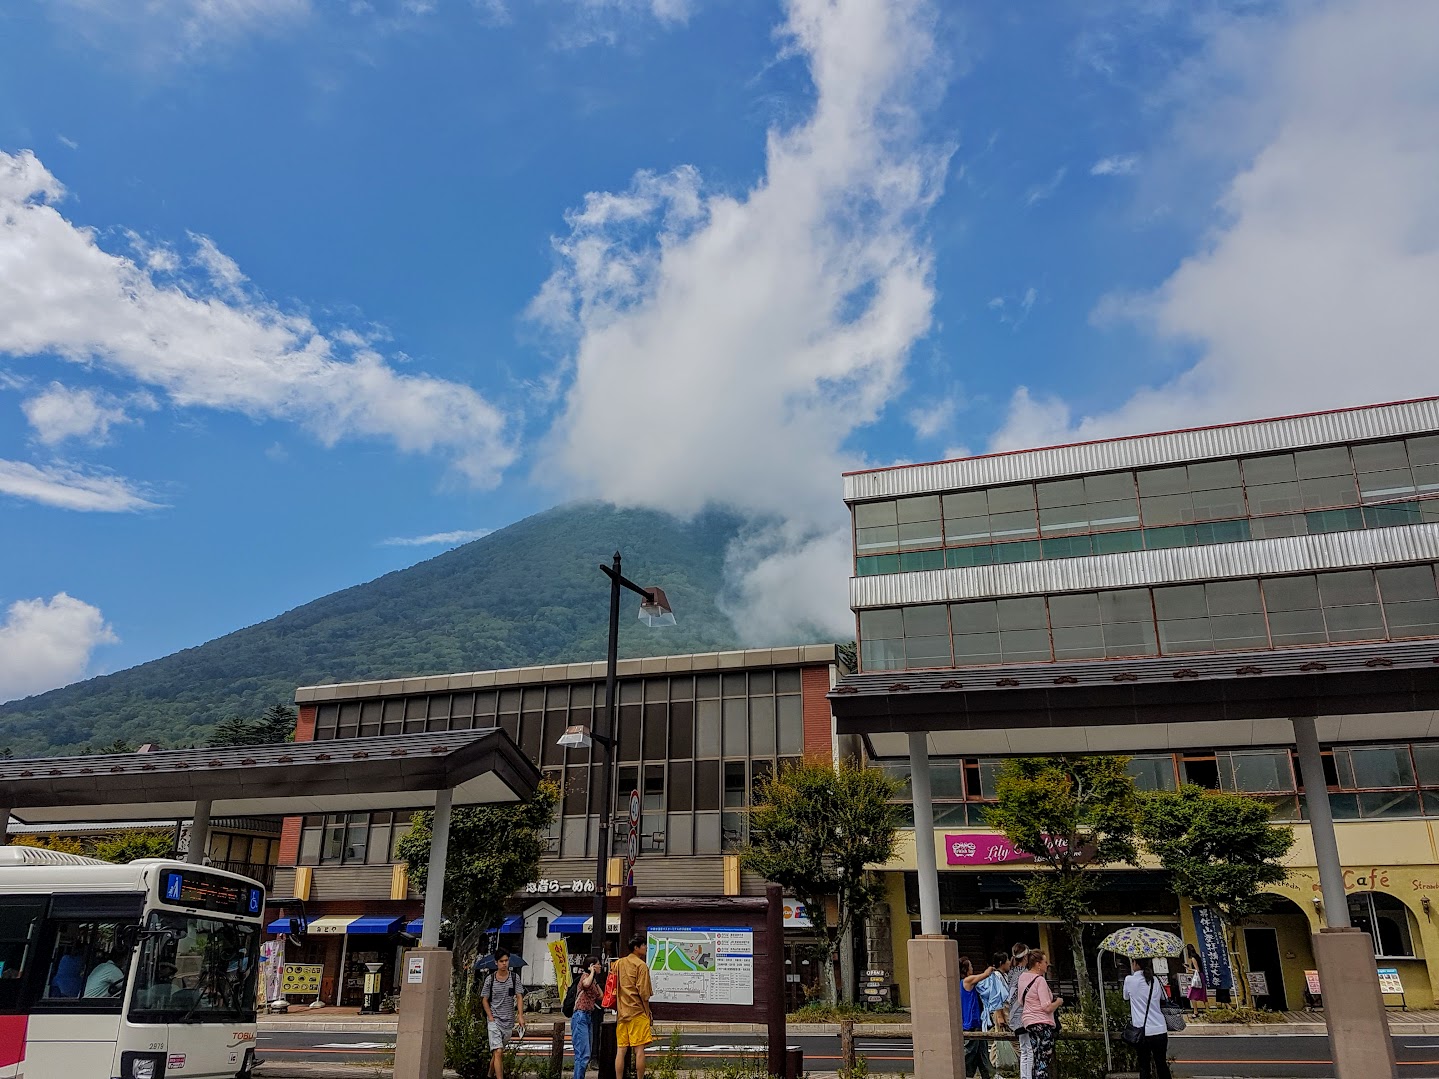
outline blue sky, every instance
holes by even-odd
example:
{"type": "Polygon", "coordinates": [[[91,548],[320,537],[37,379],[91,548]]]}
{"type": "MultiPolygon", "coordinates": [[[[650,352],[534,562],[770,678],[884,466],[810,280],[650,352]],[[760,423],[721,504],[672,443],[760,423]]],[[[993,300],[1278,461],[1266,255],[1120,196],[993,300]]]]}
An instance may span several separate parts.
{"type": "Polygon", "coordinates": [[[0,13],[0,700],[167,654],[435,553],[573,496],[690,511],[716,501],[764,523],[732,556],[734,617],[754,640],[779,641],[798,622],[843,627],[847,550],[837,474],[847,468],[1439,392],[1434,355],[1439,287],[1439,7],[1425,3],[1114,0],[1078,5],[924,3],[920,0],[376,0],[346,4],[304,0],[23,0],[0,13]],[[791,592],[777,622],[753,598],[791,592]]]}

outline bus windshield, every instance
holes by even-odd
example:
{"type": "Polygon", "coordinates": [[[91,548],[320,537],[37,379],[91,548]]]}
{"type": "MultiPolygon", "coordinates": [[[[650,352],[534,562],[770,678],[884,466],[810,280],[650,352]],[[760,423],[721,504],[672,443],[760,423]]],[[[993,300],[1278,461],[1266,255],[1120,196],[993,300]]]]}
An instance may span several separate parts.
{"type": "Polygon", "coordinates": [[[141,935],[130,1007],[130,1021],[140,1023],[254,1022],[255,1011],[260,926],[168,911],[152,911],[141,935]]]}

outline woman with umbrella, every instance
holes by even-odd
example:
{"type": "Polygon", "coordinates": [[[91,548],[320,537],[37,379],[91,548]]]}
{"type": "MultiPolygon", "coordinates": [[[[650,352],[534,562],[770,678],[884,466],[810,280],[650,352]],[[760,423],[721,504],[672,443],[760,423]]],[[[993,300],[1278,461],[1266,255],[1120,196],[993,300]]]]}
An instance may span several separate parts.
{"type": "MultiPolygon", "coordinates": [[[[1131,926],[1112,933],[1100,943],[1099,949],[1128,957],[1132,961],[1133,971],[1124,981],[1124,994],[1131,1007],[1131,1026],[1140,1030],[1138,1044],[1141,1079],[1151,1079],[1150,1062],[1156,1061],[1157,1079],[1170,1079],[1167,1057],[1167,1035],[1170,1020],[1161,1009],[1164,999],[1162,986],[1154,976],[1152,959],[1157,957],[1176,958],[1184,954],[1184,942],[1174,934],[1143,927],[1131,926]]],[[[1099,982],[1101,1008],[1104,1015],[1104,1035],[1109,1068],[1113,1070],[1102,977],[1099,982]]],[[[1176,1029],[1182,1029],[1182,1022],[1177,1022],[1176,1029]]]]}

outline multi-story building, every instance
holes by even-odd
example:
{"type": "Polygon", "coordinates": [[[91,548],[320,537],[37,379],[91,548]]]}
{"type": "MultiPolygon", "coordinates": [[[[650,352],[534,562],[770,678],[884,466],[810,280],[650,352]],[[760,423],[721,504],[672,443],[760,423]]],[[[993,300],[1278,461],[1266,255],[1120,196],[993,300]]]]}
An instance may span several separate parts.
{"type": "MultiPolygon", "coordinates": [[[[1243,969],[1265,973],[1270,1005],[1299,1004],[1313,960],[1309,933],[1335,916],[1324,910],[1293,745],[1305,716],[1316,716],[1351,922],[1371,933],[1379,965],[1399,969],[1410,1004],[1439,1000],[1439,934],[1429,908],[1439,882],[1439,745],[1432,685],[1439,643],[1439,398],[855,473],[845,477],[845,498],[852,510],[859,669],[832,693],[840,733],[861,734],[873,759],[908,779],[917,733],[924,733],[935,819],[919,823],[915,842],[935,845],[942,926],[973,957],[1019,940],[1049,945],[1060,978],[1072,978],[1067,941],[1021,911],[1022,866],[984,828],[995,772],[1004,756],[1056,751],[1133,752],[1131,769],[1144,789],[1171,789],[1181,783],[1257,794],[1299,832],[1289,880],[1277,888],[1273,909],[1240,934],[1243,969]]],[[[1106,872],[1095,922],[1156,924],[1195,937],[1191,914],[1156,871],[1140,866],[1106,872]]],[[[888,872],[897,980],[905,991],[905,942],[919,932],[918,848],[910,842],[888,872]]]]}
{"type": "MultiPolygon", "coordinates": [[[[616,757],[612,771],[617,817],[609,880],[619,882],[631,791],[641,794],[641,852],[634,870],[635,885],[646,895],[723,895],[763,893],[763,883],[740,870],[733,850],[742,840],[753,786],[789,759],[834,753],[833,721],[826,696],[836,675],[835,646],[807,646],[621,660],[618,666],[616,757]]],[[[546,944],[559,935],[576,951],[591,948],[600,768],[590,749],[566,749],[557,742],[568,726],[589,726],[604,703],[606,665],[596,662],[300,688],[297,740],[339,740],[360,736],[501,727],[561,790],[560,806],[537,883],[518,896],[498,931],[501,942],[524,955],[535,985],[554,980],[546,944]]],[[[286,962],[324,964],[321,996],[328,1002],[358,1003],[366,962],[381,962],[388,992],[400,952],[418,931],[421,903],[394,851],[408,827],[410,809],[389,807],[363,812],[285,819],[273,899],[303,898],[312,930],[298,949],[289,944],[286,962]]],[[[794,992],[813,977],[809,960],[793,947],[794,992]]],[[[618,932],[618,902],[608,930],[618,932]]],[[[275,929],[285,928],[277,910],[275,929]]]]}

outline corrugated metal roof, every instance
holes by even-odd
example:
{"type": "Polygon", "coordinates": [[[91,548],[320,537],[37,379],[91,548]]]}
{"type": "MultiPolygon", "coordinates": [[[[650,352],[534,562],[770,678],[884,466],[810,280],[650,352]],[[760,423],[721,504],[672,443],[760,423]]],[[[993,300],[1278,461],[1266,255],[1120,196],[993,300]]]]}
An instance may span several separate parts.
{"type": "Polygon", "coordinates": [[[1363,531],[1344,532],[975,567],[910,572],[851,578],[850,605],[855,609],[960,601],[974,599],[1159,585],[1192,581],[1267,576],[1439,560],[1439,524],[1421,524],[1363,531]]]}
{"type": "Polygon", "coordinates": [[[981,487],[1059,477],[1270,452],[1439,431],[1439,398],[1424,399],[1264,420],[1026,450],[847,474],[844,478],[844,500],[849,502],[981,487]]]}

